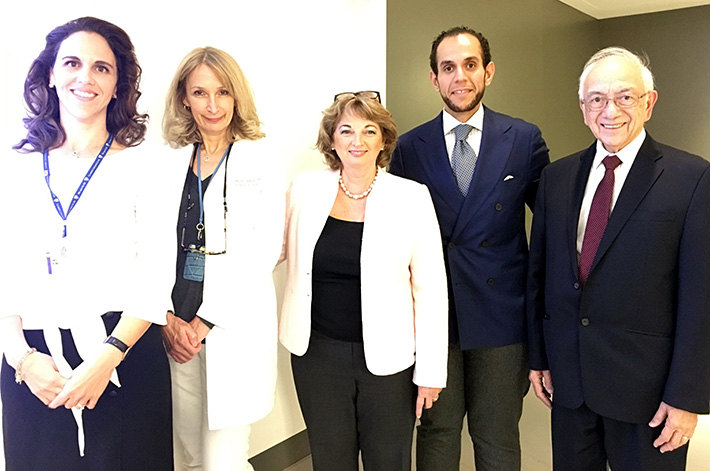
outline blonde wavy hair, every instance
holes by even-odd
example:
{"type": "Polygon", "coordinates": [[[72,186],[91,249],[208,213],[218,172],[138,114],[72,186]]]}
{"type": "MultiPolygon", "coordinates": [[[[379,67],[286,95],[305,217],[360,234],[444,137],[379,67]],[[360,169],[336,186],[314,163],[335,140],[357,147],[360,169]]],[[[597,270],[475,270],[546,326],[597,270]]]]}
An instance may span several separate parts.
{"type": "Polygon", "coordinates": [[[203,64],[210,67],[235,99],[235,111],[228,130],[230,142],[235,142],[239,140],[257,140],[264,137],[255,106],[253,94],[250,85],[236,61],[228,53],[213,47],[202,47],[193,50],[185,56],[178,67],[166,97],[166,104],[162,124],[163,136],[172,147],[179,148],[197,142],[202,142],[202,137],[190,110],[185,107],[183,101],[186,97],[186,83],[189,76],[196,68],[203,64]]]}

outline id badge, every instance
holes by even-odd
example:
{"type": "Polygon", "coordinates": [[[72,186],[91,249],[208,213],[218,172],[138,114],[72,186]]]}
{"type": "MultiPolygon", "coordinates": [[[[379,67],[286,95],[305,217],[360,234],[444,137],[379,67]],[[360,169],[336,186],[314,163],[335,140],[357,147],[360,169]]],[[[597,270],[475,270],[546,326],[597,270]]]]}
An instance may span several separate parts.
{"type": "Polygon", "coordinates": [[[67,247],[69,242],[67,238],[60,238],[62,239],[55,240],[48,244],[48,249],[45,254],[48,274],[55,275],[64,270],[63,266],[67,265],[68,255],[68,251],[67,247]]]}
{"type": "Polygon", "coordinates": [[[186,252],[186,261],[183,275],[184,279],[192,281],[201,282],[204,280],[205,255],[203,253],[195,252],[186,252]]]}

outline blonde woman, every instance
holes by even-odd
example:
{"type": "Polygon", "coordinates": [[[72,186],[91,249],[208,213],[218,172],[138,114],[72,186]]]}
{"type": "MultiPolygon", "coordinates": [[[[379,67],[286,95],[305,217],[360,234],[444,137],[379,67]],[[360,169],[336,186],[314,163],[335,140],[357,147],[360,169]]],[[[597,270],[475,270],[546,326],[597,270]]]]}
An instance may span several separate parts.
{"type": "Polygon", "coordinates": [[[173,385],[173,426],[177,468],[215,470],[252,470],[247,460],[250,424],[265,416],[272,409],[276,374],[276,304],[272,273],[281,251],[283,231],[284,197],[279,166],[264,143],[264,137],[249,84],[237,63],[229,54],[216,48],[206,47],[192,50],[179,65],[167,96],[163,127],[164,137],[175,150],[169,178],[184,183],[177,220],[176,240],[177,262],[176,280],[172,295],[174,310],[168,313],[163,335],[170,362],[173,385]]]}

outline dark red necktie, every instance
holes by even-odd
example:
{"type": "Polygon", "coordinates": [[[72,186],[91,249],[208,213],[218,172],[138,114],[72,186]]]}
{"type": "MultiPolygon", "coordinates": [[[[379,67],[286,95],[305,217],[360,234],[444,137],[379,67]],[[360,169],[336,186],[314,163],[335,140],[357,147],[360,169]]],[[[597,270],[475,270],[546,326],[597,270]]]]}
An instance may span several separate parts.
{"type": "Polygon", "coordinates": [[[579,279],[582,286],[586,281],[588,276],[602,237],[607,225],[610,213],[615,178],[614,177],[614,170],[621,162],[619,158],[615,155],[609,155],[603,159],[602,163],[605,167],[605,173],[595,192],[590,209],[585,230],[579,264],[579,279]]]}

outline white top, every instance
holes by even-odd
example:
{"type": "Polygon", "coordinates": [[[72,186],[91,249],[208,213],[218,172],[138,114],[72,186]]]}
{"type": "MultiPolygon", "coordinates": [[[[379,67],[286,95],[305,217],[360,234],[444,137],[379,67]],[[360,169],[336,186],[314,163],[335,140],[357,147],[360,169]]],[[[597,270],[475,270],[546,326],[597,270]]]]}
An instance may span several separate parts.
{"type": "Polygon", "coordinates": [[[602,163],[603,159],[609,155],[615,155],[620,159],[621,163],[614,171],[614,186],[612,195],[611,210],[612,211],[635,159],[646,137],[646,132],[644,128],[639,135],[627,145],[617,153],[613,154],[606,150],[601,142],[597,140],[596,147],[596,153],[587,182],[580,212],[578,224],[576,247],[578,257],[580,256],[588,217],[595,192],[604,175],[606,169],[602,163]]]}
{"type": "Polygon", "coordinates": [[[467,124],[473,127],[466,140],[478,157],[480,150],[483,126],[484,110],[484,106],[481,105],[477,111],[471,117],[467,122],[463,123],[460,122],[445,110],[443,113],[443,129],[445,141],[450,162],[451,162],[451,156],[455,143],[455,139],[454,128],[461,124],[467,124]]]}
{"type": "MultiPolygon", "coordinates": [[[[140,149],[131,148],[105,156],[66,221],[66,237],[63,237],[65,223],[58,213],[45,180],[42,153],[22,154],[13,152],[3,168],[11,175],[0,188],[0,193],[5,219],[0,236],[4,267],[0,272],[0,284],[6,294],[0,317],[21,316],[23,329],[41,329],[49,351],[61,375],[68,378],[72,375],[72,369],[64,357],[59,328],[70,329],[79,355],[89,359],[101,348],[106,332],[101,316],[108,311],[121,311],[126,315],[164,325],[166,310],[172,307],[170,296],[175,274],[174,218],[177,213],[179,200],[167,192],[158,162],[144,146],[140,149]]],[[[69,211],[70,201],[94,160],[49,153],[50,185],[61,202],[65,214],[69,211]]],[[[79,452],[84,456],[84,430],[81,410],[71,409],[77,424],[79,452]]],[[[115,369],[110,381],[121,386],[115,369]]]]}
{"type": "MultiPolygon", "coordinates": [[[[150,158],[150,152],[130,148],[106,156],[67,219],[67,238],[62,237],[64,222],[56,210],[44,177],[41,153],[13,154],[6,161],[5,169],[12,175],[2,186],[5,221],[0,237],[4,251],[5,269],[1,271],[2,287],[12,294],[4,304],[0,317],[20,315],[25,329],[66,328],[81,336],[91,330],[95,335],[90,341],[101,343],[106,336],[100,316],[109,311],[123,311],[124,315],[164,324],[166,310],[171,308],[170,294],[174,278],[174,221],[179,201],[167,200],[156,160],[150,158]],[[165,223],[165,212],[171,213],[170,223],[165,223]],[[49,274],[48,257],[53,265],[49,274]]],[[[49,155],[50,183],[66,213],[71,198],[94,159],[49,155]]]]}

